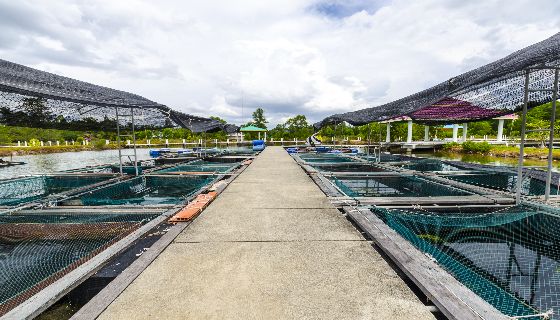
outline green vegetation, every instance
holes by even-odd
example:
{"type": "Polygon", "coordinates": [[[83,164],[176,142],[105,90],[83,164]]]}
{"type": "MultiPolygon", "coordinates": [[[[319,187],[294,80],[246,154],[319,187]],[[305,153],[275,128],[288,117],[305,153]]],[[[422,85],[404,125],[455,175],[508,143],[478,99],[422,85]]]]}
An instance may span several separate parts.
{"type": "MultiPolygon", "coordinates": [[[[466,141],[468,142],[462,143],[451,142],[444,145],[443,150],[444,153],[457,153],[476,154],[500,157],[512,157],[516,158],[519,157],[519,148],[515,147],[499,145],[491,145],[485,142],[481,142],[479,143],[466,141]]],[[[526,158],[541,159],[547,159],[548,148],[543,148],[525,147],[524,152],[526,158]]],[[[560,150],[553,150],[553,160],[560,160],[560,150]]]]}
{"type": "Polygon", "coordinates": [[[265,129],[267,128],[266,125],[268,122],[265,117],[264,114],[264,110],[261,108],[257,108],[253,113],[252,115],[253,119],[253,125],[257,127],[265,129]]]}
{"type": "Polygon", "coordinates": [[[286,140],[290,140],[295,138],[299,140],[303,140],[310,136],[314,133],[313,126],[307,122],[306,116],[302,115],[297,115],[288,119],[284,124],[278,124],[275,128],[269,131],[269,136],[275,140],[281,140],[282,138],[286,140]]]}
{"type": "Polygon", "coordinates": [[[464,151],[468,153],[481,153],[483,154],[489,152],[492,148],[492,147],[489,143],[485,142],[480,142],[480,143],[469,141],[465,141],[461,146],[464,151]]]}

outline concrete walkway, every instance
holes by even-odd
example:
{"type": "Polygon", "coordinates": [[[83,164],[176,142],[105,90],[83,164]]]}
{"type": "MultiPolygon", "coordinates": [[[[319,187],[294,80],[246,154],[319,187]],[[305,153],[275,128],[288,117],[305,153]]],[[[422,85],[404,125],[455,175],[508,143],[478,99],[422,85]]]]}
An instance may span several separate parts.
{"type": "Polygon", "coordinates": [[[326,197],[287,153],[281,147],[269,147],[123,292],[102,315],[101,319],[388,319],[433,319],[431,314],[374,249],[337,210],[332,207],[326,197]]]}

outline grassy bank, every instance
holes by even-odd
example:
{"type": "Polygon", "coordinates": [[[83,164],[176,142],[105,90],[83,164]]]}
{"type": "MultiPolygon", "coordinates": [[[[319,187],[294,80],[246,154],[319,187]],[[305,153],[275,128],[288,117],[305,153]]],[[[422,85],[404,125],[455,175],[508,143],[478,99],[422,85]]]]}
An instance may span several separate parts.
{"type": "MultiPolygon", "coordinates": [[[[519,158],[519,147],[497,146],[491,145],[486,142],[477,143],[473,142],[466,142],[462,144],[456,143],[449,143],[443,146],[443,152],[450,153],[476,154],[488,156],[519,158]]],[[[544,148],[526,147],[524,150],[525,158],[540,159],[546,159],[548,154],[548,149],[544,148]]],[[[553,150],[553,160],[560,160],[560,150],[553,150]]]]}
{"type": "Polygon", "coordinates": [[[8,157],[11,155],[22,155],[45,154],[67,152],[89,151],[96,150],[100,150],[117,149],[117,145],[113,144],[100,146],[98,145],[80,145],[48,146],[12,147],[4,147],[0,148],[0,157],[8,157]]]}

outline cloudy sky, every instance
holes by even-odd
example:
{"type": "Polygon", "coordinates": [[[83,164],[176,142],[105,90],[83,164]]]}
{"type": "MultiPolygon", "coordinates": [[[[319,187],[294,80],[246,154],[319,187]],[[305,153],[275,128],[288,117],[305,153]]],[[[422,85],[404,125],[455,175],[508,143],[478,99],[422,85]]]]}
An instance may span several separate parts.
{"type": "Polygon", "coordinates": [[[357,1],[351,0],[248,0],[223,1],[141,0],[55,0],[0,0],[0,58],[101,85],[132,92],[182,111],[203,116],[216,115],[238,124],[247,121],[255,107],[263,107],[272,125],[298,114],[304,114],[313,122],[332,114],[373,106],[411,94],[546,38],[560,31],[560,0],[394,0],[357,1]]]}

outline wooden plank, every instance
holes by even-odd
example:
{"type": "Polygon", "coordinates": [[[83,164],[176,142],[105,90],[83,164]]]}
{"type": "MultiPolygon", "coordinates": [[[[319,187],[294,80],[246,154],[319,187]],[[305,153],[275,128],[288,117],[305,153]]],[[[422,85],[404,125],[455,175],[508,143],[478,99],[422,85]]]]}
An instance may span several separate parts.
{"type": "Polygon", "coordinates": [[[448,319],[473,320],[481,319],[492,320],[502,320],[510,319],[462,284],[393,230],[367,209],[362,208],[344,207],[345,212],[396,264],[426,295],[448,319]]]}
{"type": "Polygon", "coordinates": [[[478,195],[472,195],[468,196],[448,196],[426,197],[354,197],[361,205],[376,205],[380,206],[387,205],[411,205],[415,204],[422,205],[433,205],[437,204],[446,205],[457,204],[455,205],[472,204],[499,204],[514,203],[514,199],[510,198],[493,197],[486,197],[478,195]]]}

